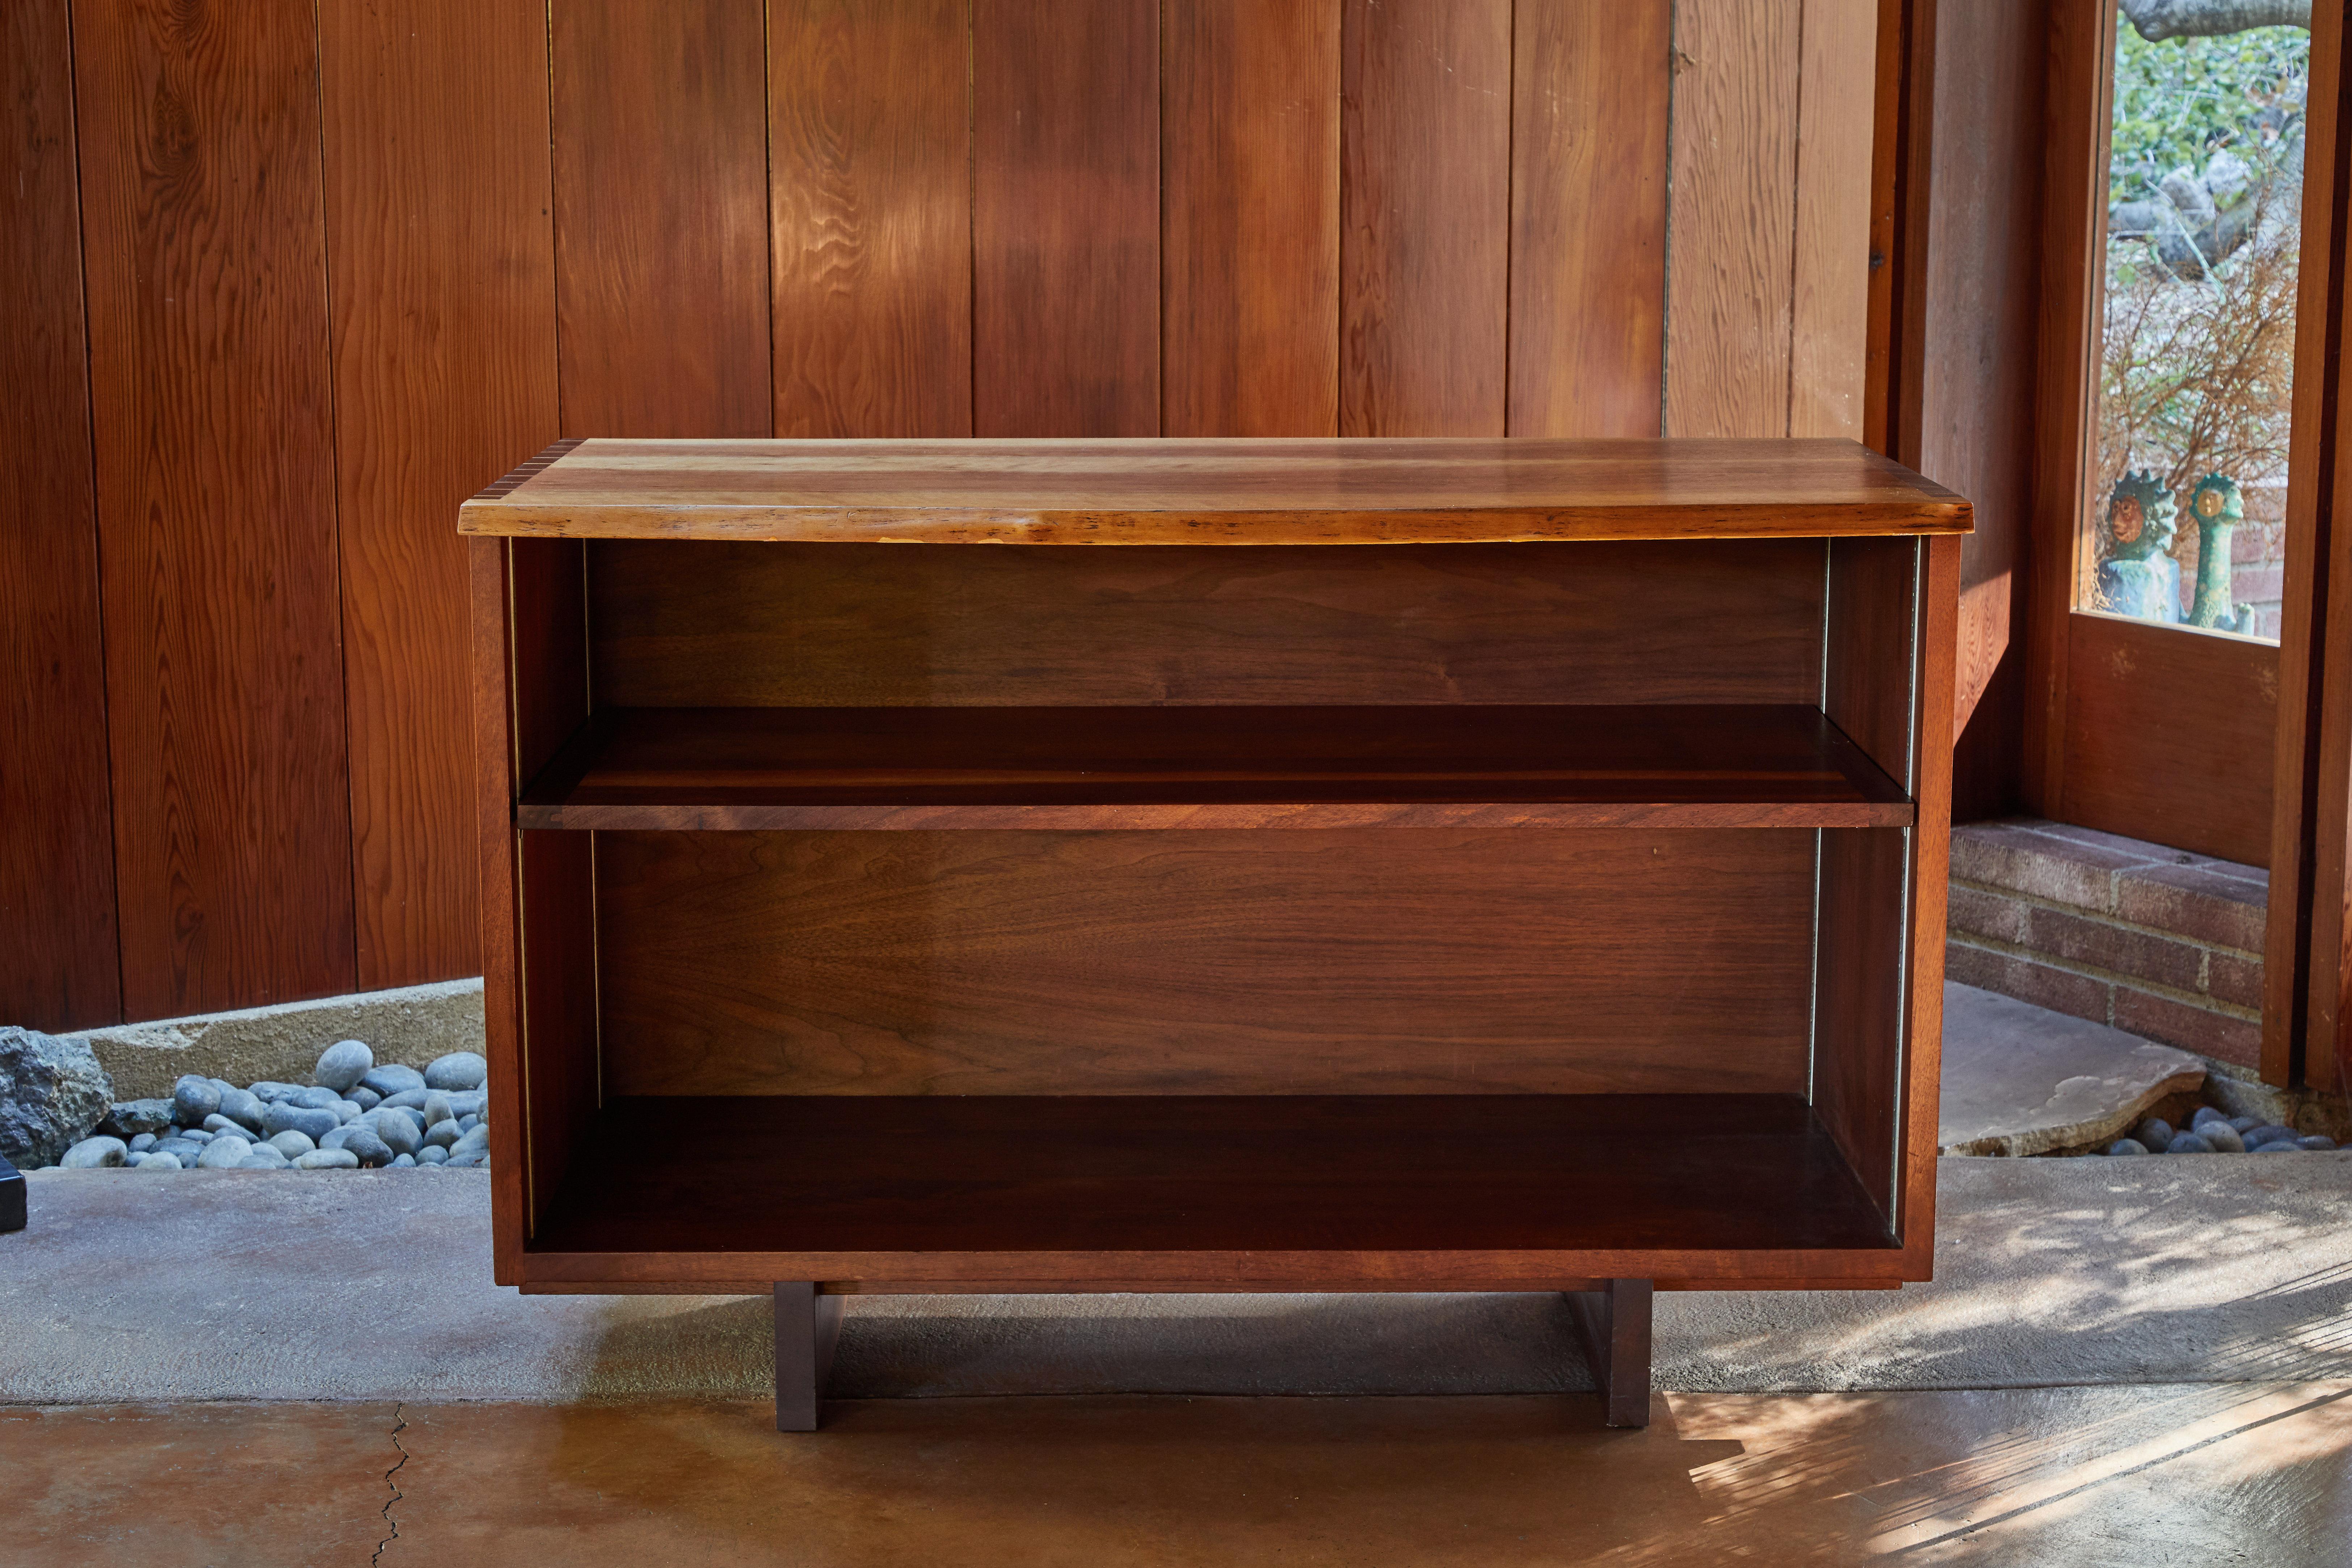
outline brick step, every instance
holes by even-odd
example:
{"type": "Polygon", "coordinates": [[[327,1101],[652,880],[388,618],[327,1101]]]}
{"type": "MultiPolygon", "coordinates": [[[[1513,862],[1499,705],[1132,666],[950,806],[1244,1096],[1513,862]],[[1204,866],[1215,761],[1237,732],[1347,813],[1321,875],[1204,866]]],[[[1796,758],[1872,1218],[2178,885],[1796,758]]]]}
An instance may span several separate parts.
{"type": "Polygon", "coordinates": [[[1954,827],[1948,978],[2242,1066],[2259,1063],[2267,875],[2263,869],[2180,852],[2160,845],[2039,819],[2015,818],[1954,827]]]}

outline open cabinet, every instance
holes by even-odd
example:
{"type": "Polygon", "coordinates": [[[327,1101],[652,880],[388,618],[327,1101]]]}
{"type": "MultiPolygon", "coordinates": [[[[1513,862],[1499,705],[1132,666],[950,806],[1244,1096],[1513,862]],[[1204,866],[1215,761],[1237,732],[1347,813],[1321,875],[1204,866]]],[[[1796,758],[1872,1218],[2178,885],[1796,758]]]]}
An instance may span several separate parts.
{"type": "Polygon", "coordinates": [[[826,1297],[859,1291],[1604,1289],[1620,1366],[1642,1359],[1648,1287],[1889,1286],[1928,1275],[1958,549],[1968,503],[1847,441],[583,441],[553,447],[464,507],[472,552],[499,1280],[539,1291],[779,1291],[780,1380],[819,1376],[826,1297]]]}

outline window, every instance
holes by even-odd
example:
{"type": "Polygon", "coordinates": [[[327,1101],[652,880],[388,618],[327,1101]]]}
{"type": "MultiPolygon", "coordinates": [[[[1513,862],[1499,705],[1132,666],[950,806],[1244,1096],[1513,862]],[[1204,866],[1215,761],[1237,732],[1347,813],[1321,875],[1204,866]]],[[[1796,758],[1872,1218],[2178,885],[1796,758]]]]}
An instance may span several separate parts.
{"type": "Polygon", "coordinates": [[[2095,440],[2074,604],[2085,611],[2276,642],[2279,633],[2310,31],[2291,26],[2150,41],[2126,21],[2114,29],[2104,281],[2096,371],[2095,440]]]}

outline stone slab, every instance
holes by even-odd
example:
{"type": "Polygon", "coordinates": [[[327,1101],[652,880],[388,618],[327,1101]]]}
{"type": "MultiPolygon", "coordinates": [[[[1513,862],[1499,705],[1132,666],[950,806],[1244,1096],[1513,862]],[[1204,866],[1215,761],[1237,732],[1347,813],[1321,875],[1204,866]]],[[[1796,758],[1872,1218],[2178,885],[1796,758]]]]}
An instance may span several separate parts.
{"type": "Polygon", "coordinates": [[[2206,1066],[2196,1055],[1992,992],[1948,982],[1945,994],[1938,1145],[1945,1154],[2022,1156],[2104,1143],[2126,1133],[2152,1107],[2169,1096],[2199,1089],[2206,1080],[2206,1066]]]}
{"type": "Polygon", "coordinates": [[[376,1061],[422,1068],[436,1058],[457,1051],[484,1051],[482,982],[474,978],[91,1030],[70,1037],[87,1041],[111,1079],[115,1100],[169,1096],[175,1079],[188,1072],[245,1085],[264,1079],[308,1084],[321,1051],[340,1039],[358,1038],[371,1045],[376,1061]]]}
{"type": "MultiPolygon", "coordinates": [[[[765,1396],[772,1377],[772,1304],[762,1298],[524,1296],[491,1284],[488,1173],[58,1171],[32,1173],[30,1227],[0,1243],[0,1404],[63,1405],[194,1400],[605,1400],[765,1396]]],[[[1942,1160],[1937,1280],[1895,1291],[1663,1293],[1655,1310],[1659,1388],[1728,1392],[2022,1387],[2117,1382],[2207,1384],[2352,1377],[2352,1153],[2137,1160],[1942,1160]]],[[[1563,1299],[1533,1293],[1438,1295],[856,1297],[848,1301],[833,1388],[842,1397],[1118,1393],[1294,1394],[1531,1394],[1589,1385],[1563,1299]]]]}

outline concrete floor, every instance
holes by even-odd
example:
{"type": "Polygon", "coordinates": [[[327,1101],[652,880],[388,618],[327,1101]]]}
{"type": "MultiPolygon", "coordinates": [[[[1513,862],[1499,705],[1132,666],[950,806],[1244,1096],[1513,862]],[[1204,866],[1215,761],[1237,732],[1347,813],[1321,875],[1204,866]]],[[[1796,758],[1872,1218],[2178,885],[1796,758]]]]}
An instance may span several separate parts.
{"type": "MultiPolygon", "coordinates": [[[[485,1173],[49,1171],[30,1174],[31,1227],[0,1243],[0,1405],[222,1400],[556,1400],[761,1396],[772,1379],[772,1308],[764,1298],[522,1296],[491,1284],[485,1173]]],[[[2352,1152],[2263,1158],[1940,1161],[1937,1279],[1893,1292],[1668,1293],[1657,1299],[1658,1385],[1685,1392],[1828,1391],[2352,1379],[2352,1152]]],[[[1560,1298],[1529,1295],[871,1297],[849,1301],[834,1389],[850,1397],[1076,1394],[1501,1394],[1570,1392],[1590,1386],[1560,1298]]]]}
{"type": "Polygon", "coordinates": [[[1869,1394],[1664,1396],[1646,1432],[1602,1430],[1591,1396],[1286,1399],[1128,1396],[860,1401],[834,1405],[819,1435],[778,1436],[759,1403],[662,1400],[622,1404],[218,1405],[0,1409],[0,1558],[15,1568],[73,1568],[110,1562],[259,1567],[337,1563],[876,1568],[1412,1564],[1417,1568],[1525,1568],[1559,1564],[1841,1563],[1882,1558],[1933,1565],[2343,1564],[2352,1535],[2352,1383],[2199,1389],[2056,1389],[1869,1394]]]}
{"type": "Polygon", "coordinates": [[[2352,1538],[2352,1153],[2267,1160],[1942,1161],[1937,1280],[1896,1292],[1662,1296],[1654,1426],[1635,1433],[1602,1429],[1557,1297],[1512,1296],[902,1298],[852,1300],[824,1432],[782,1437],[771,1429],[769,1306],[756,1298],[525,1298],[488,1285],[487,1180],[478,1174],[36,1172],[28,1231],[0,1237],[0,1565],[433,1563],[898,1565],[1770,1563],[2266,1564],[2347,1568],[2352,1538]]]}

